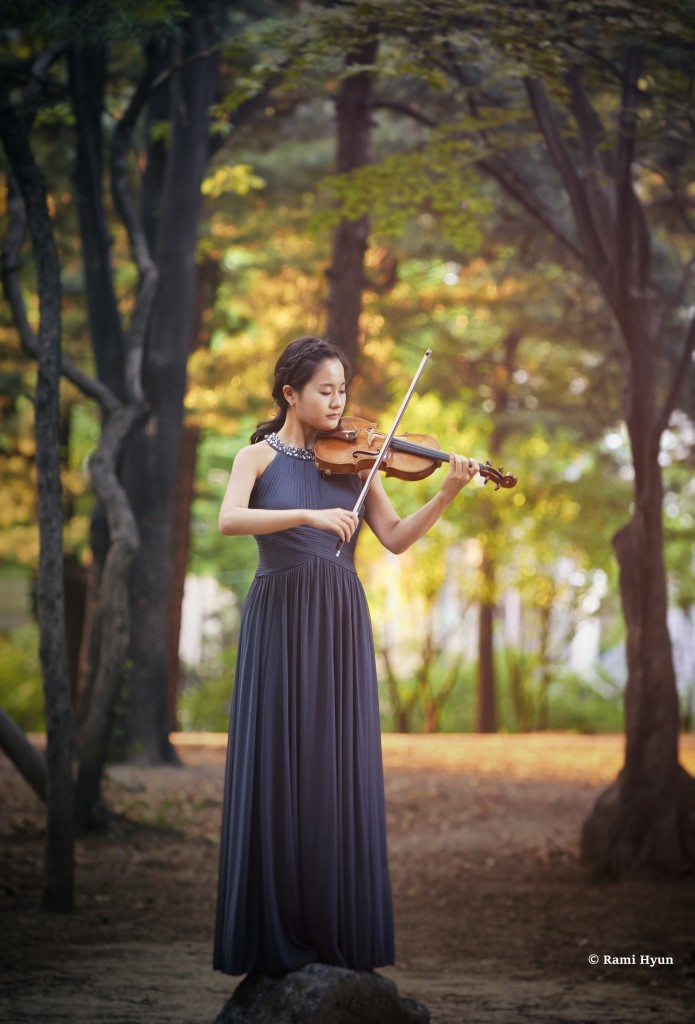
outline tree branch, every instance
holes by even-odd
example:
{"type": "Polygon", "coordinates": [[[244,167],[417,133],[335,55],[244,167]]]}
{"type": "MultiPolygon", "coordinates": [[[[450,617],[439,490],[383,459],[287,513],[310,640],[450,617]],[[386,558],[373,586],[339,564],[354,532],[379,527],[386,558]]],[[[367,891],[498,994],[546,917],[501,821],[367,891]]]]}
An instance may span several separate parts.
{"type": "Polygon", "coordinates": [[[578,72],[572,72],[567,77],[570,93],[569,107],[574,117],[578,130],[583,155],[589,202],[593,208],[593,217],[605,251],[610,251],[615,233],[615,209],[604,183],[607,179],[609,171],[606,167],[603,154],[605,150],[605,132],[599,116],[589,100],[578,72]]]}
{"type": "Polygon", "coordinates": [[[377,98],[371,104],[372,110],[384,109],[401,114],[410,118],[427,127],[434,128],[438,127],[438,122],[421,111],[409,104],[385,100],[377,98]]]}
{"type": "Polygon", "coordinates": [[[657,336],[662,332],[669,317],[673,312],[684,301],[695,267],[695,255],[693,255],[684,267],[678,284],[674,291],[662,308],[659,320],[655,328],[654,335],[657,336]]]}
{"type": "MultiPolygon", "coordinates": [[[[27,354],[35,360],[38,356],[38,341],[29,321],[22,292],[19,270],[19,256],[26,229],[26,215],[23,201],[13,174],[8,171],[8,228],[1,255],[0,277],[5,295],[11,308],[22,346],[27,354]]],[[[107,386],[92,378],[61,353],[61,374],[87,396],[98,402],[107,413],[120,407],[120,402],[107,386]]]]}
{"type": "MultiPolygon", "coordinates": [[[[525,184],[517,173],[499,157],[489,157],[476,160],[474,165],[497,182],[504,191],[517,202],[557,240],[564,246],[579,263],[586,263],[586,257],[574,244],[571,240],[555,223],[549,210],[545,209],[540,202],[531,198],[525,184]]],[[[427,127],[435,128],[439,125],[437,121],[408,104],[376,99],[372,104],[372,109],[386,109],[408,117],[427,127]]],[[[476,111],[473,107],[472,112],[475,116],[476,111]]]]}
{"type": "Polygon", "coordinates": [[[632,168],[635,146],[637,81],[642,65],[642,54],[633,46],[626,55],[626,79],[623,85],[616,151],[615,185],[616,199],[616,242],[615,253],[616,299],[621,308],[625,311],[629,308],[630,290],[634,279],[633,266],[633,250],[635,242],[635,198],[632,183],[632,168]]]}
{"type": "Polygon", "coordinates": [[[564,183],[574,214],[576,225],[583,243],[586,258],[597,280],[604,283],[607,294],[611,294],[612,269],[609,258],[596,227],[592,210],[588,199],[586,187],[582,182],[576,170],[575,163],[564,142],[553,114],[545,89],[540,81],[526,78],[525,83],[532,110],[551,157],[564,183]]]}
{"type": "Polygon", "coordinates": [[[678,400],[683,385],[692,366],[693,353],[695,352],[695,316],[693,316],[687,331],[678,365],[672,379],[671,386],[657,417],[652,437],[652,447],[658,449],[661,436],[663,432],[668,426],[669,420],[678,400]]]}
{"type": "Polygon", "coordinates": [[[5,753],[23,777],[42,801],[46,803],[47,791],[47,777],[46,762],[42,753],[29,741],[24,733],[7,712],[0,708],[0,747],[5,753]]]}
{"type": "Polygon", "coordinates": [[[549,233],[567,249],[578,262],[584,264],[588,262],[587,257],[555,223],[551,214],[536,197],[532,199],[522,180],[516,172],[499,158],[494,157],[477,161],[476,165],[492,178],[536,220],[544,226],[549,233]]]}
{"type": "Polygon", "coordinates": [[[142,384],[142,364],[147,331],[159,275],[157,266],[152,256],[143,225],[137,214],[128,188],[126,166],[126,156],[137,120],[155,89],[155,68],[153,62],[149,62],[114,133],[110,154],[111,188],[115,206],[126,229],[133,257],[140,275],[140,283],[130,329],[124,376],[127,395],[139,405],[144,399],[142,384]]]}

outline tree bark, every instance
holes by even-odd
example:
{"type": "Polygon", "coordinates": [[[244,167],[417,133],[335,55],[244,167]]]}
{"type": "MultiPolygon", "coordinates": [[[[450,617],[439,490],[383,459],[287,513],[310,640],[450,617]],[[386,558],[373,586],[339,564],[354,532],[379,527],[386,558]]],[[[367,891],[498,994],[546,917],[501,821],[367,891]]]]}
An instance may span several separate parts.
{"type": "Polygon", "coordinates": [[[496,696],[494,656],[494,620],[496,605],[494,597],[495,587],[495,568],[494,559],[488,554],[484,554],[481,569],[484,592],[479,603],[478,638],[478,680],[475,725],[475,731],[479,733],[493,733],[497,731],[496,696]]]}
{"type": "MultiPolygon", "coordinates": [[[[618,777],[597,802],[582,830],[582,857],[595,873],[619,876],[643,868],[676,874],[695,865],[695,782],[678,765],[678,708],[670,638],[667,625],[668,600],[663,551],[662,506],[663,493],[659,455],[661,437],[675,406],[681,381],[674,378],[661,409],[657,404],[659,331],[666,305],[652,284],[650,235],[645,216],[632,182],[637,139],[639,80],[644,68],[644,53],[637,47],[626,47],[621,77],[622,93],[616,142],[611,155],[601,146],[601,160],[611,167],[613,196],[599,203],[597,193],[602,174],[597,162],[602,128],[577,75],[570,79],[571,106],[582,145],[583,162],[573,160],[541,83],[527,83],[532,109],[569,198],[587,264],[613,312],[624,343],[627,368],[626,422],[635,472],[634,517],[613,539],[619,564],[622,605],[627,629],[628,680],[625,693],[626,735],[625,764],[618,777]]],[[[695,320],[685,336],[677,374],[689,363],[695,343],[695,320]]]]}
{"type": "MultiPolygon", "coordinates": [[[[187,63],[171,87],[171,135],[157,237],[156,260],[159,272],[144,367],[144,385],[149,411],[146,422],[136,431],[129,444],[123,473],[141,533],[142,550],[131,574],[131,660],[129,741],[133,758],[144,763],[176,762],[176,755],[169,741],[169,596],[172,579],[172,533],[173,507],[194,302],[195,252],[200,212],[200,188],[208,153],[208,109],[213,99],[217,73],[216,56],[187,63]]],[[[205,49],[209,40],[205,14],[196,8],[186,23],[183,59],[205,49]]]]}
{"type": "MultiPolygon", "coordinates": [[[[486,502],[483,512],[485,522],[483,552],[481,569],[482,591],[479,607],[478,640],[478,683],[475,730],[481,733],[497,732],[496,679],[494,656],[494,623],[497,604],[495,550],[494,538],[497,531],[497,516],[492,502],[486,502]]],[[[504,360],[495,364],[489,383],[494,395],[493,426],[489,442],[489,450],[493,460],[499,456],[507,428],[499,424],[500,417],[505,418],[509,408],[511,379],[516,363],[516,354],[523,335],[517,330],[510,330],[504,338],[504,360]]]]}
{"type": "Polygon", "coordinates": [[[44,757],[28,739],[22,730],[4,710],[0,707],[0,747],[6,754],[39,798],[45,802],[47,798],[46,762],[44,757]]]}
{"type": "Polygon", "coordinates": [[[627,422],[635,465],[635,511],[632,520],[615,535],[613,543],[619,565],[622,606],[627,629],[626,645],[628,676],[625,694],[626,744],[624,765],[616,781],[602,794],[582,828],[582,856],[596,873],[618,876],[643,868],[677,874],[690,870],[695,862],[695,781],[680,767],[678,759],[679,713],[670,637],[667,624],[668,594],[663,552],[662,500],[663,488],[654,431],[656,420],[652,339],[638,329],[639,320],[632,311],[630,317],[635,325],[630,351],[636,356],[631,362],[630,405],[627,422]]]}
{"type": "MultiPolygon", "coordinates": [[[[195,473],[200,432],[198,427],[184,423],[179,452],[174,507],[172,557],[172,580],[169,603],[169,691],[168,702],[170,731],[177,729],[177,702],[180,685],[179,645],[184,588],[189,560],[191,509],[195,488],[195,473]]],[[[219,263],[211,258],[206,258],[196,269],[195,304],[194,320],[191,335],[191,352],[210,345],[210,337],[206,314],[212,310],[220,277],[219,263]]]]}
{"type": "MultiPolygon", "coordinates": [[[[328,338],[345,352],[354,369],[357,365],[362,295],[365,286],[364,259],[367,247],[369,226],[367,215],[355,220],[342,218],[334,233],[331,265],[328,273],[329,285],[328,308],[328,338]]],[[[340,84],[336,105],[337,157],[336,165],[338,173],[346,173],[369,163],[372,111],[373,75],[369,70],[347,76],[340,84]]],[[[376,57],[378,42],[374,41],[364,45],[346,57],[346,68],[353,64],[371,65],[376,57]]]]}
{"type": "MultiPolygon", "coordinates": [[[[663,554],[661,469],[659,463],[660,442],[690,366],[695,345],[695,319],[684,335],[680,360],[659,409],[657,401],[659,336],[675,308],[674,297],[659,293],[652,280],[650,230],[632,180],[639,124],[638,107],[645,55],[638,47],[626,47],[619,75],[622,91],[616,140],[609,150],[608,135],[585,91],[579,73],[567,75],[568,110],[574,116],[579,145],[575,150],[540,80],[526,81],[531,110],[570,204],[580,245],[569,245],[598,284],[619,328],[626,356],[626,420],[635,474],[634,517],[614,538],[627,633],[626,742],[625,764],[616,781],[600,796],[582,831],[582,857],[595,873],[617,876],[644,869],[678,873],[695,865],[695,783],[679,765],[677,696],[667,619],[668,601],[663,554]]],[[[480,166],[565,246],[569,242],[558,221],[548,216],[538,198],[501,159],[480,166]]],[[[679,295],[693,265],[689,261],[675,295],[679,295]]]]}
{"type": "Polygon", "coordinates": [[[103,154],[102,131],[103,104],[107,65],[105,46],[99,45],[76,46],[71,47],[69,62],[71,103],[76,119],[75,187],[81,240],[88,315],[97,375],[119,399],[124,397],[123,384],[124,340],[110,260],[111,242],[103,202],[103,154]]]}
{"type": "Polygon", "coordinates": [[[36,463],[38,483],[38,515],[40,543],[37,604],[40,633],[40,655],[44,688],[47,740],[47,834],[42,903],[45,910],[65,912],[72,910],[74,882],[74,791],[72,774],[73,732],[71,690],[66,651],[63,578],[62,507],[59,434],[59,393],[61,370],[60,272],[43,179],[35,162],[29,141],[27,120],[21,121],[7,99],[0,100],[0,136],[24,203],[36,267],[39,297],[39,330],[37,338],[38,376],[35,400],[36,463]]]}
{"type": "Polygon", "coordinates": [[[115,470],[117,456],[138,415],[137,407],[130,405],[109,416],[102,433],[100,447],[90,460],[90,472],[97,496],[106,512],[111,540],[100,582],[98,611],[94,620],[100,627],[99,659],[90,701],[79,735],[79,762],[76,793],[76,821],[81,831],[105,824],[106,818],[101,801],[101,780],[106,760],[114,705],[119,691],[130,638],[130,627],[127,580],[131,564],[139,548],[138,528],[124,490],[117,478],[115,470]]]}

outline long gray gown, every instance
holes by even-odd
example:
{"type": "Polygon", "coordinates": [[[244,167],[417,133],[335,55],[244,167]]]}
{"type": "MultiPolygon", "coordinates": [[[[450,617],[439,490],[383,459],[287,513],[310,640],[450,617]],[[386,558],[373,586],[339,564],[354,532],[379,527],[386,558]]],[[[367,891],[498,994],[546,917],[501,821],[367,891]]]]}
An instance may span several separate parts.
{"type": "MultiPolygon", "coordinates": [[[[333,533],[304,526],[258,536],[259,563],[243,612],[232,701],[224,797],[214,960],[214,968],[233,975],[256,973],[278,976],[314,961],[360,970],[393,963],[393,921],[387,857],[380,728],[373,638],[365,596],[354,566],[355,535],[336,559],[337,536],[333,533]]],[[[272,434],[266,440],[278,451],[253,488],[250,507],[271,509],[353,507],[361,486],[358,476],[326,476],[316,469],[311,451],[287,447],[272,434]]]]}

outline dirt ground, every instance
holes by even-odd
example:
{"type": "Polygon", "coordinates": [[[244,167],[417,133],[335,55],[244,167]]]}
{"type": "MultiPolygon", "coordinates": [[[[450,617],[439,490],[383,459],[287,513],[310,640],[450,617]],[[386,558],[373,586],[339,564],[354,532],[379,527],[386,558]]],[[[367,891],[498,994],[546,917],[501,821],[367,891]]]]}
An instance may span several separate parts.
{"type": "MultiPolygon", "coordinates": [[[[384,736],[389,844],[396,917],[397,965],[382,972],[395,980],[401,992],[428,1005],[434,1024],[565,1024],[677,1024],[695,1021],[695,877],[669,882],[591,883],[578,862],[579,826],[601,789],[614,778],[622,759],[623,737],[538,734],[519,736],[384,736]],[[673,963],[640,964],[640,957],[671,958],[673,963]],[[603,957],[633,958],[637,962],[609,963],[603,957]]],[[[184,769],[111,768],[106,792],[112,806],[145,826],[77,843],[77,904],[73,916],[51,916],[37,911],[43,845],[42,808],[8,763],[0,757],[0,1020],[9,1024],[210,1024],[237,982],[210,970],[224,752],[224,737],[180,736],[177,741],[184,769]]],[[[695,773],[695,736],[682,741],[682,763],[695,773]]]]}

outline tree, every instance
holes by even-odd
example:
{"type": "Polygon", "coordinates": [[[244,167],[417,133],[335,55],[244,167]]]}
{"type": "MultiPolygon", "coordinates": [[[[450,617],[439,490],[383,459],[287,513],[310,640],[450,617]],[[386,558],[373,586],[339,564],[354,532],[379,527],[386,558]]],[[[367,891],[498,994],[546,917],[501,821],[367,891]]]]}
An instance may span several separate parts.
{"type": "MultiPolygon", "coordinates": [[[[432,39],[433,16],[426,6],[417,2],[386,11],[379,30],[400,38],[408,55],[416,53],[424,80],[433,81],[433,69],[451,82],[457,101],[444,121],[429,116],[421,103],[406,112],[433,131],[429,148],[353,174],[340,192],[354,214],[360,208],[354,197],[361,177],[365,209],[374,203],[375,185],[390,187],[391,206],[401,213],[408,204],[395,182],[406,178],[420,203],[414,175],[427,163],[433,170],[429,195],[434,201],[437,170],[473,167],[490,178],[563,248],[603,297],[621,343],[626,385],[622,404],[633,456],[635,497],[631,521],[614,536],[626,626],[629,679],[625,698],[627,743],[625,766],[586,823],[583,835],[584,858],[599,872],[618,874],[646,865],[676,873],[692,865],[695,855],[692,813],[695,784],[678,766],[678,709],[667,619],[667,591],[663,556],[661,440],[674,410],[683,402],[683,382],[692,371],[695,325],[690,309],[694,257],[679,252],[692,246],[686,192],[693,161],[690,56],[695,35],[692,7],[668,2],[656,13],[648,3],[571,6],[555,3],[505,5],[502,23],[497,3],[437,5],[437,40],[432,39]],[[490,83],[485,71],[496,61],[497,82],[490,83]],[[548,193],[561,202],[548,203],[548,193]],[[478,47],[482,37],[490,49],[478,47]]],[[[360,6],[364,26],[379,8],[378,4],[360,6]]]]}
{"type": "MultiPolygon", "coordinates": [[[[634,516],[614,537],[627,630],[628,682],[626,693],[626,762],[616,782],[602,795],[583,829],[583,856],[597,871],[618,874],[644,864],[677,873],[695,861],[695,836],[689,811],[695,801],[695,784],[678,765],[678,708],[667,620],[667,595],[663,551],[662,503],[663,491],[659,458],[662,434],[667,427],[695,349],[695,319],[681,330],[681,355],[668,383],[660,350],[661,331],[674,330],[692,265],[691,260],[675,290],[658,278],[655,265],[655,240],[645,203],[635,186],[642,159],[637,146],[645,130],[642,112],[654,110],[659,97],[650,96],[641,84],[644,75],[666,75],[657,46],[636,40],[614,51],[611,71],[620,77],[619,110],[612,147],[607,126],[587,91],[582,66],[568,67],[564,76],[567,93],[564,109],[552,101],[539,78],[526,79],[529,102],[549,155],[567,193],[585,266],[600,286],[614,316],[624,345],[628,374],[624,408],[635,471],[634,516]],[[577,148],[564,139],[564,127],[571,116],[576,133],[577,148]]],[[[676,87],[680,72],[677,49],[671,51],[671,84],[676,87]]]]}
{"type": "MultiPolygon", "coordinates": [[[[35,115],[38,92],[31,90],[23,117],[19,115],[8,97],[7,82],[0,79],[0,136],[17,185],[9,194],[13,207],[12,232],[3,253],[3,281],[12,294],[16,259],[24,228],[24,210],[32,241],[40,302],[40,324],[36,338],[25,319],[22,323],[22,337],[38,360],[38,377],[35,400],[35,424],[39,506],[40,556],[37,601],[41,640],[40,648],[47,724],[47,771],[45,787],[47,806],[47,836],[42,905],[49,911],[68,911],[73,908],[74,796],[72,773],[72,711],[65,636],[64,616],[61,490],[58,415],[61,366],[60,273],[47,205],[45,187],[29,143],[29,129],[35,115]]],[[[0,727],[10,750],[25,748],[4,715],[0,727]]],[[[30,776],[40,779],[37,760],[24,752],[30,776]]],[[[38,81],[45,70],[45,61],[34,68],[38,81]]]]}
{"type": "MultiPolygon", "coordinates": [[[[328,304],[328,335],[346,354],[354,369],[357,365],[359,324],[365,280],[364,259],[368,242],[368,216],[364,214],[357,220],[343,216],[334,231],[331,265],[328,274],[329,285],[328,304]]],[[[339,85],[336,102],[337,173],[346,173],[369,162],[372,114],[373,73],[370,68],[376,57],[378,42],[374,38],[346,56],[345,76],[339,85]]]]}
{"type": "MultiPolygon", "coordinates": [[[[212,103],[219,46],[211,46],[215,5],[200,6],[176,28],[183,52],[167,37],[164,47],[150,39],[172,26],[167,5],[121,17],[124,11],[86,5],[78,23],[44,10],[38,18],[32,42],[57,39],[34,66],[9,60],[4,69],[3,115],[7,126],[3,136],[7,158],[22,189],[26,210],[43,210],[44,232],[51,225],[41,181],[27,170],[32,153],[26,127],[16,128],[15,81],[26,82],[31,114],[42,100],[48,108],[70,100],[76,125],[78,207],[91,337],[97,380],[64,358],[62,373],[100,406],[103,427],[99,447],[90,460],[90,475],[100,509],[93,535],[105,538],[96,544],[90,638],[91,669],[80,719],[77,765],[75,814],[80,829],[105,822],[99,789],[110,736],[113,708],[122,680],[131,634],[128,589],[129,571],[140,541],[140,526],[121,477],[123,443],[138,422],[149,415],[148,446],[155,449],[164,432],[173,450],[160,463],[169,486],[160,476],[163,522],[171,510],[172,487],[192,322],[193,269],[202,176],[209,150],[208,109],[212,103]],[[110,138],[112,199],[131,245],[137,278],[130,323],[123,320],[114,279],[108,201],[104,193],[103,153],[109,140],[103,135],[107,57],[104,39],[122,36],[139,33],[146,43],[145,66],[110,138]],[[150,158],[143,217],[138,216],[130,192],[129,150],[138,121],[149,102],[163,117],[162,93],[170,116],[169,159],[157,159],[157,138],[145,136],[150,158]],[[46,73],[51,63],[59,67],[67,56],[69,72],[67,93],[60,72],[49,83],[46,73]],[[159,251],[155,261],[149,242],[158,239],[159,251]],[[143,359],[146,339],[150,355],[143,359]]],[[[19,275],[22,205],[12,204],[2,279],[24,346],[32,350],[33,334],[26,312],[19,275]]],[[[46,792],[39,758],[4,719],[0,737],[38,792],[46,792]]],[[[59,271],[39,279],[42,306],[57,315],[60,293],[59,271]]],[[[149,755],[161,757],[168,724],[166,673],[159,708],[161,713],[149,755]]],[[[72,745],[68,719],[63,716],[63,733],[57,746],[70,762],[72,745]]],[[[53,788],[51,760],[56,749],[49,726],[48,799],[53,788]]],[[[51,560],[51,586],[58,588],[63,568],[51,560]]],[[[169,591],[160,589],[161,621],[166,622],[169,591]]],[[[60,492],[52,491],[53,515],[61,516],[60,492]]],[[[60,673],[60,649],[51,649],[53,672],[60,673]]],[[[34,11],[15,12],[20,28],[34,11]]],[[[152,706],[152,689],[143,685],[144,703],[152,706]]],[[[131,483],[143,474],[139,465],[130,471],[131,483]]],[[[163,638],[157,648],[166,663],[166,643],[163,638]]],[[[123,47],[128,57],[134,52],[129,43],[123,47]]],[[[57,596],[53,612],[60,621],[57,596]]]]}

